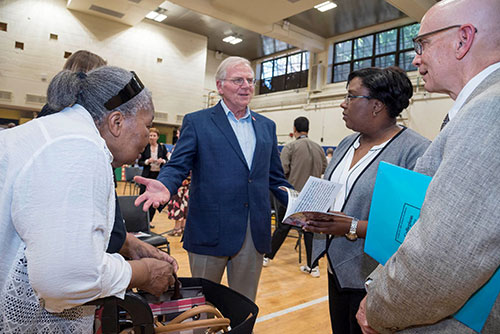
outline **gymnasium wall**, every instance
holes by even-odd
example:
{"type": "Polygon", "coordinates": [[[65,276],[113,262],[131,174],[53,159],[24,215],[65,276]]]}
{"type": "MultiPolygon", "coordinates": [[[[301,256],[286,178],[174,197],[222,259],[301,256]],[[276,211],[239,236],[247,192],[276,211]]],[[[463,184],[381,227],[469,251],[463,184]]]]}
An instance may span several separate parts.
{"type": "MultiPolygon", "coordinates": [[[[20,109],[19,116],[26,120],[27,111],[38,111],[45,101],[32,101],[44,97],[49,81],[62,67],[65,61],[64,53],[87,49],[100,55],[112,64],[136,71],[147,87],[152,91],[156,110],[155,120],[170,144],[176,127],[180,126],[184,114],[216,104],[219,99],[215,84],[215,72],[221,61],[227,56],[207,49],[207,37],[146,20],[133,27],[66,9],[66,0],[0,0],[0,21],[8,23],[7,32],[0,31],[0,116],[9,109],[20,109]],[[1,91],[11,92],[11,100],[2,99],[1,91]],[[24,43],[24,50],[15,47],[16,42],[24,43]],[[51,34],[57,35],[57,39],[50,39],[51,34]],[[27,94],[33,97],[27,100],[27,94]]],[[[322,64],[319,86],[315,90],[301,89],[254,96],[251,108],[276,122],[279,143],[285,144],[293,139],[289,137],[295,117],[304,116],[310,118],[310,138],[325,146],[336,146],[341,139],[352,132],[344,127],[340,105],[346,92],[345,82],[329,84],[328,65],[331,54],[331,49],[311,56],[311,65],[322,64]]],[[[410,72],[409,75],[415,87],[415,93],[409,108],[404,112],[399,122],[432,139],[438,134],[440,124],[453,101],[446,96],[427,93],[417,72],[410,72]]],[[[350,33],[337,39],[368,33],[407,23],[401,21],[370,27],[362,31],[350,33]]],[[[332,45],[336,40],[330,39],[327,44],[332,45]]],[[[258,66],[259,60],[253,62],[254,66],[258,66]]]]}
{"type": "Polygon", "coordinates": [[[133,27],[67,9],[65,0],[25,0],[21,1],[3,0],[0,4],[0,21],[8,24],[7,31],[0,31],[0,91],[12,92],[11,100],[0,100],[0,105],[8,107],[9,105],[37,110],[43,105],[43,100],[32,102],[26,101],[26,94],[42,97],[46,95],[47,86],[53,76],[61,70],[65,62],[64,53],[86,49],[99,55],[108,61],[108,65],[115,65],[135,71],[147,87],[152,91],[158,120],[169,124],[180,124],[185,113],[204,107],[205,68],[207,59],[207,37],[168,26],[149,20],[144,20],[133,27]],[[23,43],[24,50],[15,47],[16,42],[23,43]],[[50,38],[51,34],[57,35],[57,39],[50,38]]]}

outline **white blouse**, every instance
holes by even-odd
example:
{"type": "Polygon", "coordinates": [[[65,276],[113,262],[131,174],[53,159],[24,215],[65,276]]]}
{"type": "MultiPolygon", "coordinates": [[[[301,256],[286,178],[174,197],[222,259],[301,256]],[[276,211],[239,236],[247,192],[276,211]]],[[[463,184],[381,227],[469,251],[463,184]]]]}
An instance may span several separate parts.
{"type": "Polygon", "coordinates": [[[347,152],[343,158],[334,170],[330,178],[331,181],[342,184],[343,185],[332,205],[331,210],[334,211],[341,211],[353,185],[361,173],[387,144],[390,140],[390,139],[379,145],[373,146],[351,169],[351,166],[355,151],[360,145],[360,135],[347,152]]]}
{"type": "Polygon", "coordinates": [[[112,156],[87,111],[79,104],[55,114],[38,119],[0,133],[0,213],[0,317],[0,332],[44,332],[84,333],[92,331],[93,307],[75,307],[95,299],[110,296],[123,297],[131,278],[131,266],[118,254],[105,254],[114,220],[115,204],[111,164],[112,156]],[[64,312],[61,314],[53,314],[48,312],[64,312]]]}

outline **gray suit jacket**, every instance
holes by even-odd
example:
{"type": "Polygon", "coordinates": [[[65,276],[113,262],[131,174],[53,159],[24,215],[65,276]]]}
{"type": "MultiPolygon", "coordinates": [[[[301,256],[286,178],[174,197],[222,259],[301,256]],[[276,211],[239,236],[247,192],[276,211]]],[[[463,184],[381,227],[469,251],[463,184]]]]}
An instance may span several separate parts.
{"type": "MultiPolygon", "coordinates": [[[[419,160],[415,170],[433,176],[418,221],[408,234],[404,242],[397,252],[384,267],[379,266],[370,276],[373,280],[367,288],[367,317],[370,325],[383,334],[410,327],[403,333],[475,333],[451,317],[492,275],[500,263],[500,69],[490,75],[476,88],[455,118],[451,120],[419,160]]],[[[500,333],[500,300],[498,297],[482,333],[500,333]]]]}
{"type": "MultiPolygon", "coordinates": [[[[379,163],[383,161],[413,170],[417,160],[425,151],[431,142],[413,130],[406,128],[397,134],[361,173],[352,187],[342,209],[344,213],[362,220],[367,220],[368,218],[372,195],[379,163]]],[[[313,260],[327,252],[330,268],[334,271],[341,288],[358,289],[363,289],[366,277],[376,268],[377,262],[364,253],[364,239],[359,238],[355,241],[349,241],[343,236],[325,238],[325,235],[315,234],[313,244],[313,260]]],[[[356,133],[343,139],[334,152],[333,157],[324,174],[324,179],[330,179],[333,172],[360,134],[356,133]]]]}

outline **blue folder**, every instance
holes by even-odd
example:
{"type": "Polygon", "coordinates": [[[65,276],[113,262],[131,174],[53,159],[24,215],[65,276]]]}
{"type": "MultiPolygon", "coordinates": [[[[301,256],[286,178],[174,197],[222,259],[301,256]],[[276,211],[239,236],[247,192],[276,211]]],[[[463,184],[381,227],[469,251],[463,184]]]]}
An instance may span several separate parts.
{"type": "MultiPolygon", "coordinates": [[[[420,212],[431,177],[387,163],[381,162],[379,166],[372,199],[365,243],[365,252],[383,265],[397,250],[402,243],[408,232],[418,219],[420,212]]],[[[500,291],[500,272],[498,269],[485,285],[474,294],[454,316],[459,321],[477,332],[481,331],[500,291]]]]}

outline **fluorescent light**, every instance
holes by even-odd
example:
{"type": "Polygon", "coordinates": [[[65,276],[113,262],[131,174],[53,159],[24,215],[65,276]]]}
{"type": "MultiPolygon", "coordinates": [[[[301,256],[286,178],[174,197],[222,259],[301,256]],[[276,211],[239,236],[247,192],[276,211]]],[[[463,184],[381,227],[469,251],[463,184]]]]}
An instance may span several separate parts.
{"type": "Polygon", "coordinates": [[[159,7],[165,9],[169,9],[167,8],[168,2],[169,1],[164,1],[163,3],[159,5],[159,7]]]}
{"type": "Polygon", "coordinates": [[[322,3],[315,6],[313,7],[322,12],[324,12],[334,8],[338,6],[334,3],[330,1],[326,1],[322,3]]]}
{"type": "Polygon", "coordinates": [[[158,12],[154,11],[149,12],[146,16],[146,18],[150,19],[154,19],[158,16],[158,12]]]}
{"type": "Polygon", "coordinates": [[[224,38],[223,41],[227,43],[229,43],[235,39],[235,37],[233,36],[228,36],[224,38]]]}
{"type": "Polygon", "coordinates": [[[243,39],[235,37],[232,41],[228,42],[233,45],[234,45],[239,43],[243,41],[241,40],[243,39]]]}
{"type": "Polygon", "coordinates": [[[161,22],[167,18],[167,15],[161,14],[157,14],[159,15],[155,17],[154,20],[158,22],[161,22]]]}
{"type": "Polygon", "coordinates": [[[229,43],[233,45],[242,42],[242,39],[232,35],[230,36],[228,36],[223,39],[224,42],[229,43]]]}

